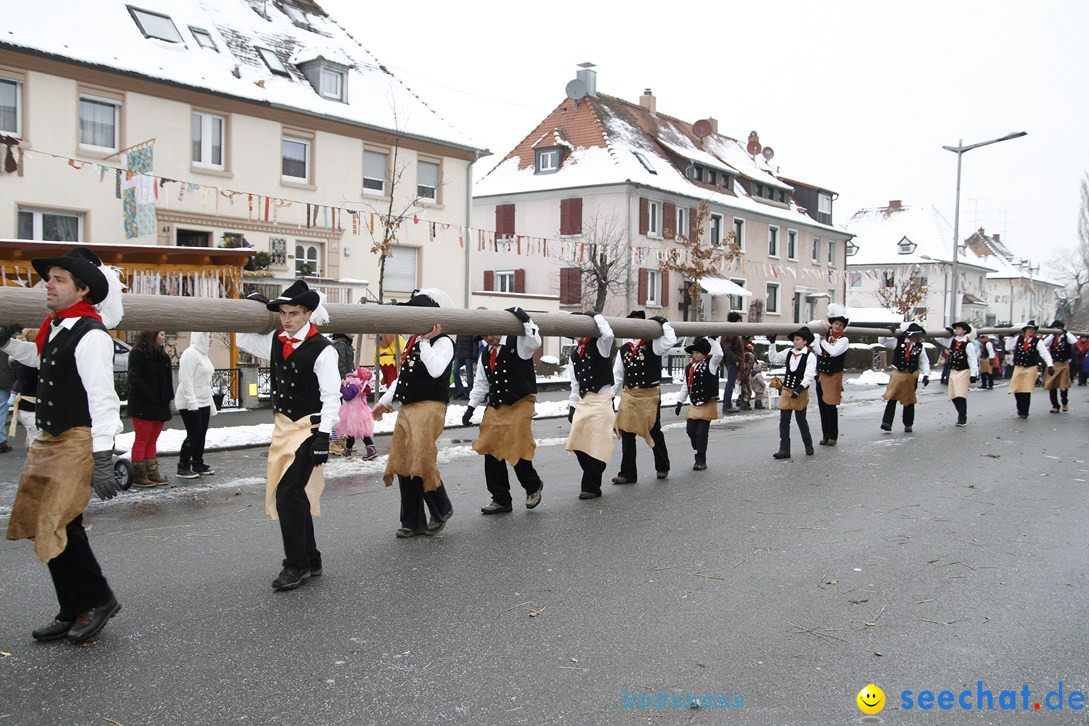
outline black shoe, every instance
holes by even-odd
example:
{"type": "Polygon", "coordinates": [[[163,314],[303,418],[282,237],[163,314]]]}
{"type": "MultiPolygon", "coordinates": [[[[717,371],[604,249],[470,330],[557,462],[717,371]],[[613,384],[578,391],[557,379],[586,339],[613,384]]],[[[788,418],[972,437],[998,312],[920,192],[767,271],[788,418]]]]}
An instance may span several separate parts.
{"type": "Polygon", "coordinates": [[[104,628],[107,623],[121,608],[115,597],[109,603],[92,609],[80,615],[67,633],[68,642],[78,644],[90,641],[104,628]]]}
{"type": "Polygon", "coordinates": [[[630,479],[622,475],[618,475],[610,479],[612,483],[617,485],[628,484],[632,484],[636,483],[636,479],[632,478],[630,479]]]}
{"type": "Polygon", "coordinates": [[[806,455],[810,456],[814,455],[815,451],[811,443],[805,445],[805,451],[806,455]]]}
{"type": "Polygon", "coordinates": [[[203,476],[210,476],[215,474],[215,471],[209,466],[203,463],[198,463],[194,462],[190,468],[193,473],[203,476]]]}
{"type": "Polygon", "coordinates": [[[0,454],[11,452],[13,450],[11,446],[5,442],[0,443],[0,454]]]}
{"type": "Polygon", "coordinates": [[[526,509],[534,509],[541,503],[543,491],[543,482],[536,491],[527,495],[526,500],[526,509]]]}
{"type": "Polygon", "coordinates": [[[904,432],[907,433],[911,433],[912,431],[912,426],[908,425],[904,425],[904,432]]]}
{"type": "Polygon", "coordinates": [[[965,418],[959,418],[956,423],[955,425],[958,427],[963,427],[967,426],[967,419],[965,418]]]}
{"type": "Polygon", "coordinates": [[[601,492],[599,491],[595,492],[581,491],[577,497],[581,500],[587,500],[601,497],[601,492]]]}
{"type": "Polygon", "coordinates": [[[428,534],[427,529],[416,530],[405,528],[396,529],[395,536],[398,538],[409,538],[428,534]]]}
{"type": "Polygon", "coordinates": [[[442,531],[445,526],[447,520],[443,519],[436,520],[433,518],[429,520],[427,529],[424,534],[431,536],[435,535],[442,531]]]}
{"type": "Polygon", "coordinates": [[[284,567],[280,574],[272,583],[273,590],[284,591],[295,589],[311,576],[310,568],[298,569],[288,567],[284,567]]]}
{"type": "Polygon", "coordinates": [[[75,622],[62,620],[54,618],[50,623],[42,627],[32,631],[32,637],[41,642],[46,642],[59,639],[65,637],[73,626],[75,622]]]}
{"type": "Polygon", "coordinates": [[[880,426],[881,430],[882,430],[886,432],[890,432],[892,428],[891,424],[883,422],[880,426]]]}
{"type": "Polygon", "coordinates": [[[693,469],[695,471],[702,471],[707,469],[706,463],[701,461],[694,462],[693,469]]]}
{"type": "Polygon", "coordinates": [[[790,452],[785,452],[780,450],[773,454],[773,458],[778,459],[787,459],[791,458],[790,452]]]}
{"type": "Polygon", "coordinates": [[[481,513],[487,515],[502,513],[508,513],[512,512],[512,505],[503,505],[498,503],[493,500],[483,507],[481,509],[481,513]]]}
{"type": "Polygon", "coordinates": [[[663,480],[667,478],[669,474],[668,470],[660,471],[656,472],[656,478],[659,480],[663,480]]]}
{"type": "Polygon", "coordinates": [[[738,412],[738,409],[733,407],[724,407],[721,411],[725,414],[734,413],[738,412]]]}
{"type": "Polygon", "coordinates": [[[1018,417],[1022,419],[1026,419],[1028,418],[1028,414],[1027,413],[1025,414],[1018,414],[1018,417]]]}
{"type": "Polygon", "coordinates": [[[181,479],[194,479],[199,478],[200,474],[193,471],[189,465],[185,465],[179,464],[176,471],[176,476],[181,479]]]}
{"type": "Polygon", "coordinates": [[[323,568],[321,564],[317,565],[318,566],[310,565],[309,571],[310,577],[318,577],[322,576],[323,572],[323,568]]]}

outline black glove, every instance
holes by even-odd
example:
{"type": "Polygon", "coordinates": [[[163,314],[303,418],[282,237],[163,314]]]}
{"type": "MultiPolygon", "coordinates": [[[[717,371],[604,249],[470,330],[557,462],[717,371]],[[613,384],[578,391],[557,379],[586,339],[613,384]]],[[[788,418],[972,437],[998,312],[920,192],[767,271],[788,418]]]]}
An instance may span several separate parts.
{"type": "Polygon", "coordinates": [[[978,378],[977,376],[970,376],[970,383],[975,383],[977,382],[978,378]]]}
{"type": "Polygon", "coordinates": [[[475,407],[471,406],[467,406],[462,418],[462,423],[465,427],[470,425],[470,421],[475,411],[475,407]]]}
{"type": "Polygon", "coordinates": [[[773,345],[776,340],[777,336],[775,334],[771,334],[766,336],[769,344],[769,346],[773,345]]]}
{"type": "Polygon", "coordinates": [[[928,386],[929,382],[929,378],[930,377],[926,376],[922,378],[922,384],[924,388],[928,386]]]}
{"type": "Polygon", "coordinates": [[[568,418],[569,423],[573,423],[573,419],[575,410],[575,406],[569,406],[569,410],[567,418],[568,418]]]}
{"type": "Polygon", "coordinates": [[[319,466],[328,462],[329,454],[329,443],[330,437],[329,433],[317,431],[313,435],[311,443],[311,457],[313,466],[319,466]]]}
{"type": "Polygon", "coordinates": [[[91,485],[95,493],[101,500],[113,499],[120,491],[116,478],[112,451],[93,452],[94,465],[91,485]]]}
{"type": "Polygon", "coordinates": [[[261,293],[257,292],[253,292],[246,296],[245,299],[250,300],[256,301],[266,305],[269,303],[269,299],[261,293]]]}
{"type": "Polygon", "coordinates": [[[515,306],[516,307],[507,308],[506,311],[511,313],[517,317],[522,323],[527,323],[531,321],[529,314],[525,312],[522,308],[515,306]]]}
{"type": "Polygon", "coordinates": [[[890,332],[893,336],[897,336],[900,333],[899,326],[891,325],[888,328],[890,332]]]}
{"type": "Polygon", "coordinates": [[[15,322],[0,328],[0,349],[4,346],[16,335],[22,330],[21,326],[15,322]]]}
{"type": "Polygon", "coordinates": [[[1054,375],[1055,371],[1053,366],[1047,366],[1047,371],[1049,375],[1054,375]]]}
{"type": "Polygon", "coordinates": [[[945,328],[945,330],[952,336],[954,335],[954,331],[952,327],[946,327],[945,328]]]}
{"type": "Polygon", "coordinates": [[[649,318],[651,320],[657,322],[662,325],[666,324],[669,321],[663,316],[657,315],[649,318]]]}
{"type": "Polygon", "coordinates": [[[675,406],[675,415],[679,416],[681,412],[683,404],[681,401],[678,401],[675,406]]]}
{"type": "Polygon", "coordinates": [[[800,397],[801,391],[798,389],[793,389],[791,395],[791,399],[796,399],[800,397]]]}

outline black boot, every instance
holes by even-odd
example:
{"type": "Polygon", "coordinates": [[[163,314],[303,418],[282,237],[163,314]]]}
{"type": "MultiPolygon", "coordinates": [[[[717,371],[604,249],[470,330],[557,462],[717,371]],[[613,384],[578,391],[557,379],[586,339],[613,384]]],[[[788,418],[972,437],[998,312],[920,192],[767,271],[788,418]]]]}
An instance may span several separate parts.
{"type": "Polygon", "coordinates": [[[701,471],[706,470],[706,453],[696,452],[695,457],[695,461],[693,466],[693,470],[697,471],[701,471]]]}
{"type": "Polygon", "coordinates": [[[779,431],[780,437],[780,446],[778,451],[772,455],[774,459],[790,459],[790,419],[792,412],[788,410],[780,410],[780,417],[779,431]]]}
{"type": "Polygon", "coordinates": [[[886,404],[882,422],[880,426],[881,430],[888,432],[890,432],[892,428],[892,424],[895,415],[896,401],[890,399],[886,404]]]}
{"type": "Polygon", "coordinates": [[[952,399],[958,413],[958,418],[956,424],[959,427],[963,427],[967,425],[967,410],[966,399],[962,397],[952,399]]]}

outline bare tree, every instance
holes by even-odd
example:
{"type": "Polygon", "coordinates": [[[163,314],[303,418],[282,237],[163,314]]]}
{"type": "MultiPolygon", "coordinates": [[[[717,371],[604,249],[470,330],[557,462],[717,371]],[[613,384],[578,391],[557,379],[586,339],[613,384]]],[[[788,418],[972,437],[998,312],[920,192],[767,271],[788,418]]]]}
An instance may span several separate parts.
{"type": "Polygon", "coordinates": [[[1066,322],[1081,326],[1089,324],[1089,258],[1089,173],[1085,173],[1079,184],[1080,200],[1077,225],[1078,240],[1075,248],[1061,251],[1050,259],[1049,265],[1057,277],[1064,285],[1059,304],[1061,314],[1066,316],[1066,322]]]}
{"type": "Polygon", "coordinates": [[[621,220],[614,216],[604,216],[595,214],[584,222],[582,238],[585,249],[569,266],[579,270],[582,284],[582,304],[602,312],[609,295],[623,293],[627,284],[626,237],[621,220]]]}
{"type": "Polygon", "coordinates": [[[669,249],[667,258],[661,262],[660,269],[679,273],[689,287],[688,291],[690,303],[688,310],[688,320],[702,320],[702,289],[699,283],[701,279],[719,271],[722,263],[738,256],[739,250],[732,231],[727,234],[721,245],[706,239],[705,225],[709,216],[709,205],[705,201],[700,203],[695,213],[692,226],[693,234],[689,236],[677,234],[676,240],[679,248],[669,249]]]}
{"type": "Polygon", "coordinates": [[[418,188],[412,193],[404,196],[398,202],[398,194],[405,182],[404,178],[410,164],[399,161],[400,151],[400,136],[398,135],[390,153],[390,164],[388,178],[388,188],[385,192],[388,199],[383,208],[377,208],[373,205],[367,205],[377,216],[378,222],[372,230],[371,225],[363,224],[372,241],[371,252],[379,256],[378,275],[378,300],[380,304],[384,299],[384,277],[387,258],[392,257],[392,250],[398,239],[398,235],[404,222],[410,215],[411,210],[417,207],[421,199],[418,188]]]}
{"type": "Polygon", "coordinates": [[[926,298],[928,291],[928,282],[918,266],[912,265],[904,270],[904,274],[900,275],[898,279],[894,279],[892,285],[878,289],[876,294],[884,307],[905,316],[914,310],[917,305],[926,298]]]}

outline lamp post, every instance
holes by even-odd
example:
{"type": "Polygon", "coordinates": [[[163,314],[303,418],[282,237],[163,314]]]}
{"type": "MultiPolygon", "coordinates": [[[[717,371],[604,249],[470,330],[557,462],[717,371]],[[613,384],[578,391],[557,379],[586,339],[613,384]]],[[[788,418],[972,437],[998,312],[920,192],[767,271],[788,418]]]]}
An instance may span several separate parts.
{"type": "Polygon", "coordinates": [[[959,140],[957,146],[943,146],[942,148],[957,154],[957,174],[954,231],[954,247],[950,302],[950,312],[949,325],[957,321],[957,290],[959,279],[958,253],[959,249],[959,224],[961,173],[961,161],[964,153],[976,148],[1025,136],[1027,132],[1022,131],[1010,133],[1003,137],[967,145],[964,145],[963,140],[959,140]]]}

